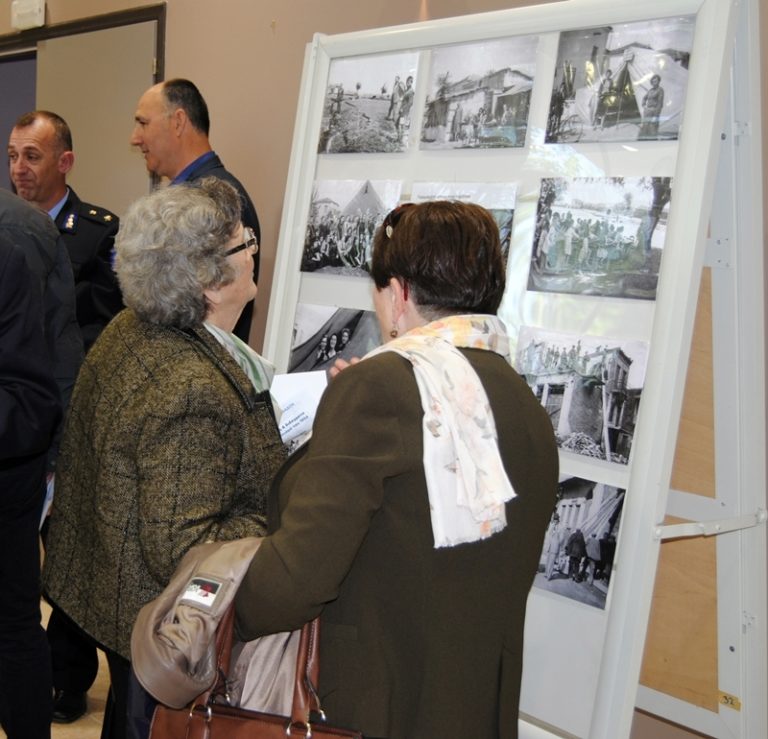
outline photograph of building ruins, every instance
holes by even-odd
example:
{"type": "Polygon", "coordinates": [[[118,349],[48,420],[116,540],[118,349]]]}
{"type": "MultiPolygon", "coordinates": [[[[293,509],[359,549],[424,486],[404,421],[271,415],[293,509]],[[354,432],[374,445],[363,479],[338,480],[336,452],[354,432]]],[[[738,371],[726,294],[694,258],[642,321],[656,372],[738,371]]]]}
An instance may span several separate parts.
{"type": "Polygon", "coordinates": [[[554,429],[558,445],[563,451],[624,465],[629,461],[640,404],[647,359],[647,342],[631,340],[616,340],[604,337],[582,336],[546,331],[530,327],[522,327],[517,346],[516,367],[547,411],[554,429]]]}

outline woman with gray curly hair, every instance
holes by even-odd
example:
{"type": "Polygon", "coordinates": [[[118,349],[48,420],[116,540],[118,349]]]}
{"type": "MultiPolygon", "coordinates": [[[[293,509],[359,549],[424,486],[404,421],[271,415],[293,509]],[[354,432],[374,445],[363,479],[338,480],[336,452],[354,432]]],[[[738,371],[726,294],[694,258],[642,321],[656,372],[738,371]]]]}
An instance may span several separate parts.
{"type": "Polygon", "coordinates": [[[73,393],[56,475],[56,498],[50,525],[44,580],[49,599],[106,652],[112,681],[102,737],[126,737],[126,704],[130,674],[130,635],[138,609],[163,591],[183,554],[195,544],[262,534],[265,530],[267,489],[285,455],[269,395],[272,367],[231,332],[245,304],[254,297],[253,254],[259,249],[254,234],[240,223],[240,201],[230,184],[212,178],[159,190],[133,203],[122,223],[116,242],[116,269],[127,308],[111,322],[88,353],[73,393]]]}

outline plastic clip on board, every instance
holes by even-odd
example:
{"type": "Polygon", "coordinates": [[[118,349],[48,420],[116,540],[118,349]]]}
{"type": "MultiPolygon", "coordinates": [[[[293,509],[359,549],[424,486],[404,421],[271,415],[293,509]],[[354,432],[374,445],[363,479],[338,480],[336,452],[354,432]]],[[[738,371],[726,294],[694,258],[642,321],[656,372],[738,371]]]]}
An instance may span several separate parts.
{"type": "Polygon", "coordinates": [[[694,522],[656,527],[654,531],[654,540],[663,540],[675,538],[687,538],[699,536],[711,536],[754,527],[765,523],[768,518],[768,511],[760,507],[755,513],[729,518],[703,522],[694,522]]]}

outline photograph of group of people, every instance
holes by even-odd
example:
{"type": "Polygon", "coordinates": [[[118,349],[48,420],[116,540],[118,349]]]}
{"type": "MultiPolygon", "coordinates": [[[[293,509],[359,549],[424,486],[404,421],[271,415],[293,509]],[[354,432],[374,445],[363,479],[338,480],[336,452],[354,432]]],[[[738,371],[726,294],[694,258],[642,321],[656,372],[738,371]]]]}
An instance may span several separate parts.
{"type": "Polygon", "coordinates": [[[693,40],[694,20],[690,15],[676,18],[620,24],[561,32],[554,78],[545,137],[546,143],[565,143],[646,140],[674,140],[678,138],[688,81],[688,71],[693,40]]]}
{"type": "Polygon", "coordinates": [[[349,360],[355,357],[362,357],[382,343],[377,321],[374,312],[300,303],[297,307],[293,330],[293,338],[288,372],[297,372],[328,370],[338,358],[349,360]]]}
{"type": "Polygon", "coordinates": [[[655,298],[666,233],[666,223],[672,187],[671,177],[546,178],[541,181],[527,288],[535,291],[568,293],[651,300],[655,298]]]}
{"type": "Polygon", "coordinates": [[[578,477],[561,475],[558,486],[557,502],[546,532],[537,574],[533,586],[604,610],[612,574],[617,541],[619,536],[625,493],[624,489],[578,477]]]}
{"type": "Polygon", "coordinates": [[[333,60],[330,66],[318,149],[319,153],[399,152],[407,148],[414,97],[418,58],[417,52],[338,59],[333,60]]]}
{"type": "Polygon", "coordinates": [[[562,450],[579,455],[622,465],[629,461],[640,404],[646,369],[648,348],[647,342],[558,332],[524,326],[519,333],[515,366],[546,410],[552,423],[558,445],[562,450]]]}
{"type": "Polygon", "coordinates": [[[373,239],[375,232],[387,213],[397,205],[402,184],[398,181],[318,180],[314,184],[300,270],[307,272],[320,272],[360,276],[366,275],[369,269],[373,239]]]}

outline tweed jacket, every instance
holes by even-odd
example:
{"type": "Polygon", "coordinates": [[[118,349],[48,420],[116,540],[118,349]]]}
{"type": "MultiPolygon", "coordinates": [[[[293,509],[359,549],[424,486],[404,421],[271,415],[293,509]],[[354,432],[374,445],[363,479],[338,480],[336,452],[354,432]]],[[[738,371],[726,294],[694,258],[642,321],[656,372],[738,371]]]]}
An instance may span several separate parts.
{"type": "Polygon", "coordinates": [[[130,660],[130,632],[139,608],[162,592],[184,553],[193,545],[210,540],[227,540],[264,533],[267,488],[285,456],[268,393],[257,394],[236,362],[204,328],[185,332],[140,321],[131,310],[124,310],[109,324],[91,349],[78,377],[62,444],[43,580],[50,599],[102,645],[130,660]]]}
{"type": "Polygon", "coordinates": [[[523,380],[500,356],[486,350],[463,350],[484,385],[495,417],[502,459],[517,496],[506,505],[507,527],[484,541],[435,550],[423,464],[422,407],[411,365],[399,355],[386,352],[347,368],[330,383],[318,410],[310,443],[279,472],[270,502],[270,533],[254,557],[236,598],[239,638],[295,628],[321,612],[320,699],[331,723],[362,731],[366,736],[399,739],[462,737],[481,739],[516,737],[526,600],[538,565],[545,529],[555,503],[558,469],[557,452],[551,422],[523,380]]]}

